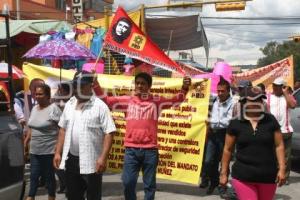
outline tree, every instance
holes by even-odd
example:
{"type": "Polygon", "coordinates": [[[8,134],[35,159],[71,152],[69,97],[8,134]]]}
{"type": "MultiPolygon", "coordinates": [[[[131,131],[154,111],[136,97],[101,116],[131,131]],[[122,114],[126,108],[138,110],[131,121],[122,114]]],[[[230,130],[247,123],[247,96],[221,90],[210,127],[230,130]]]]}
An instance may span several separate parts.
{"type": "Polygon", "coordinates": [[[259,67],[265,66],[273,63],[292,55],[294,56],[294,64],[295,70],[294,77],[295,75],[295,80],[299,79],[300,75],[300,43],[299,43],[292,41],[284,41],[283,43],[279,43],[274,41],[270,42],[268,42],[265,47],[260,49],[265,56],[265,57],[259,59],[257,63],[259,67]]]}

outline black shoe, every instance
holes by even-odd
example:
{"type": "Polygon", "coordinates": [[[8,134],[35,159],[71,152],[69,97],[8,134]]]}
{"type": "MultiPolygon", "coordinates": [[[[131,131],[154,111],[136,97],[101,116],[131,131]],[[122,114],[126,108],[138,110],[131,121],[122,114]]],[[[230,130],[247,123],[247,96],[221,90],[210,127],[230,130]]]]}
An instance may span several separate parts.
{"type": "Polygon", "coordinates": [[[65,187],[60,188],[57,192],[58,194],[62,194],[65,193],[65,187]]]}
{"type": "Polygon", "coordinates": [[[41,181],[39,181],[38,187],[46,187],[46,186],[45,182],[41,181]]]}
{"type": "Polygon", "coordinates": [[[286,180],[284,185],[286,185],[286,186],[290,184],[289,181],[290,180],[286,180]]]}
{"type": "Polygon", "coordinates": [[[203,180],[199,186],[199,187],[205,189],[203,188],[207,188],[209,184],[208,180],[203,180]]]}
{"type": "Polygon", "coordinates": [[[206,192],[207,195],[211,195],[214,191],[217,186],[218,185],[215,185],[211,184],[206,192]]]}
{"type": "Polygon", "coordinates": [[[231,188],[227,188],[226,190],[227,191],[223,193],[222,191],[221,193],[219,189],[220,195],[220,196],[222,199],[229,200],[238,200],[234,190],[231,186],[231,188]]]}
{"type": "Polygon", "coordinates": [[[227,195],[228,197],[226,190],[227,192],[227,188],[222,186],[219,186],[218,189],[219,194],[222,199],[227,199],[227,195]]]}

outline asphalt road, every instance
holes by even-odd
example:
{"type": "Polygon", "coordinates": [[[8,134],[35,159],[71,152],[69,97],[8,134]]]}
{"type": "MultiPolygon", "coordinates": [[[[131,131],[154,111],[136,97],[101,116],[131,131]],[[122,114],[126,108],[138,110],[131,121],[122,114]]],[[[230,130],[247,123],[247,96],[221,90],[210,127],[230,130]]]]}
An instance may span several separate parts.
{"type": "MultiPolygon", "coordinates": [[[[215,200],[220,199],[217,190],[211,195],[205,195],[206,189],[200,189],[196,186],[177,182],[171,181],[161,180],[157,180],[157,191],[155,199],[160,200],[199,200],[199,197],[204,200],[215,200]]],[[[293,170],[291,174],[290,181],[290,185],[283,186],[277,189],[275,199],[278,200],[296,200],[300,199],[300,161],[293,163],[293,170]]],[[[123,200],[121,178],[120,174],[105,174],[103,178],[103,200],[123,200]]],[[[40,188],[36,197],[36,200],[47,200],[47,192],[44,188],[40,188]]],[[[137,188],[137,192],[138,200],[143,200],[143,195],[142,181],[143,180],[139,179],[137,188]]],[[[65,200],[65,195],[61,194],[57,196],[57,200],[65,200]]],[[[28,186],[25,193],[28,194],[28,186]]],[[[30,184],[28,182],[27,186],[30,184]]]]}

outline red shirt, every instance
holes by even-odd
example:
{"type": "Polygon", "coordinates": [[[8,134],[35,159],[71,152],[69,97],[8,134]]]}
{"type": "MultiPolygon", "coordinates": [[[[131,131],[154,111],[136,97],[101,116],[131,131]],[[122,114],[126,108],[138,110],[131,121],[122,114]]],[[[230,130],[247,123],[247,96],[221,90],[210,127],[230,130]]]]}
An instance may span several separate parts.
{"type": "MultiPolygon", "coordinates": [[[[171,98],[167,98],[159,96],[153,96],[151,95],[147,98],[141,98],[137,96],[121,96],[117,97],[111,96],[107,96],[102,99],[108,106],[111,110],[115,111],[116,110],[125,112],[126,120],[126,132],[124,142],[124,147],[147,148],[157,148],[158,145],[157,140],[157,127],[158,119],[159,115],[163,109],[167,109],[171,107],[176,104],[179,104],[184,101],[186,92],[182,90],[175,96],[171,98]]],[[[95,91],[96,94],[100,96],[103,94],[101,87],[100,90],[95,91]]]]}

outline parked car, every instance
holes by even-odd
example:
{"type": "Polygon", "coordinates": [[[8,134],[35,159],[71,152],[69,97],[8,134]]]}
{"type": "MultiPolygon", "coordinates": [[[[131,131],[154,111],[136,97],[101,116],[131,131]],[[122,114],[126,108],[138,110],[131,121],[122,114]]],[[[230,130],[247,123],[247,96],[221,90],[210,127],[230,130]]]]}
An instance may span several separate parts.
{"type": "Polygon", "coordinates": [[[293,136],[292,139],[292,155],[293,159],[300,159],[300,89],[299,89],[295,91],[294,91],[293,95],[295,98],[297,102],[297,107],[291,111],[291,124],[294,130],[293,136]]]}
{"type": "Polygon", "coordinates": [[[5,112],[0,112],[0,200],[19,200],[23,199],[24,189],[25,191],[24,170],[24,164],[23,141],[22,129],[16,119],[13,113],[5,112]]]}

